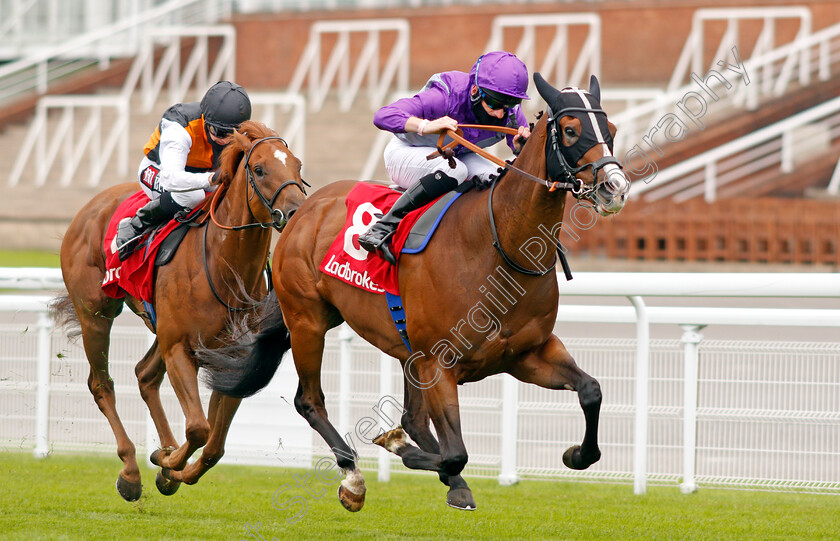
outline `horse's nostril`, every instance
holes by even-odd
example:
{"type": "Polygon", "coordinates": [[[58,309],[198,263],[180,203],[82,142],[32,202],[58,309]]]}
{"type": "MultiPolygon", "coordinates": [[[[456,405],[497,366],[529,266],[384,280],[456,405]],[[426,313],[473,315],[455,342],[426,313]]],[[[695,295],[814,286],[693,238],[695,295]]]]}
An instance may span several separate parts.
{"type": "Polygon", "coordinates": [[[294,210],[290,210],[287,214],[287,220],[292,218],[292,217],[295,213],[297,209],[292,209],[294,210]]]}

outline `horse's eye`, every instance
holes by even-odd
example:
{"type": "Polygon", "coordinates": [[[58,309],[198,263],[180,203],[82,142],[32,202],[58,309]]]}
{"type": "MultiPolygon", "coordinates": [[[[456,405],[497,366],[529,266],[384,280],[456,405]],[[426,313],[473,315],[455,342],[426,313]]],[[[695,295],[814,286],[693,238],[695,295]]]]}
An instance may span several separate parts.
{"type": "Polygon", "coordinates": [[[564,130],[565,135],[570,138],[573,138],[577,136],[577,134],[573,128],[571,127],[566,127],[564,130]]]}
{"type": "Polygon", "coordinates": [[[258,165],[259,166],[255,166],[253,170],[256,175],[261,176],[263,175],[264,171],[262,167],[258,165]]]}

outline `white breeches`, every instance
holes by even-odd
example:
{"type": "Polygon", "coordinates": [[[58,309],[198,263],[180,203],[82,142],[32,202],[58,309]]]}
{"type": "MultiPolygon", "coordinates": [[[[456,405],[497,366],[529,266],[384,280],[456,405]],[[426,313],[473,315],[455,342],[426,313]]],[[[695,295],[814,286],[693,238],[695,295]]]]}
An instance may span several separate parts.
{"type": "Polygon", "coordinates": [[[476,175],[484,181],[488,180],[489,176],[497,173],[497,166],[486,159],[473,153],[468,153],[455,158],[456,169],[450,168],[447,160],[439,156],[428,161],[425,157],[435,151],[435,147],[421,146],[411,146],[395,137],[387,145],[384,152],[384,158],[386,170],[393,183],[405,189],[410,187],[418,182],[420,178],[436,171],[441,171],[457,180],[459,184],[476,175]]]}

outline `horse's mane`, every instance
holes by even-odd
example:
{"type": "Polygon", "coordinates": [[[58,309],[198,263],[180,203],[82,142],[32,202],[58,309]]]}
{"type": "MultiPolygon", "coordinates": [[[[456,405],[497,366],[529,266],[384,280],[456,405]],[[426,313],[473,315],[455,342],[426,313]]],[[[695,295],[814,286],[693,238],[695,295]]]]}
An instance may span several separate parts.
{"type": "Polygon", "coordinates": [[[239,127],[233,139],[223,150],[219,159],[219,169],[221,172],[221,184],[225,186],[235,177],[236,172],[250,145],[246,148],[247,141],[251,142],[265,137],[278,136],[276,132],[268,127],[264,124],[257,121],[249,120],[242,123],[239,127]],[[243,136],[248,139],[242,139],[243,136]]]}

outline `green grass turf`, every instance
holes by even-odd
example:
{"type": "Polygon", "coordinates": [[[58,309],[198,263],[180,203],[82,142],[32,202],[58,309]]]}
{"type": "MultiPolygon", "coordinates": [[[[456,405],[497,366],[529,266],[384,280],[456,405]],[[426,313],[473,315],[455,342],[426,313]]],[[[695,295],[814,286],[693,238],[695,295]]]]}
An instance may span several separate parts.
{"type": "Polygon", "coordinates": [[[633,539],[757,539],[837,539],[840,534],[840,496],[702,489],[693,495],[682,495],[676,487],[650,487],[645,496],[635,496],[630,485],[531,481],[505,488],[492,479],[469,479],[479,508],[471,513],[445,507],[445,489],[432,474],[412,475],[394,474],[390,483],[376,483],[376,472],[366,472],[368,490],[365,508],[357,514],[345,511],[335,497],[336,486],[320,483],[312,470],[288,470],[266,467],[216,466],[196,486],[184,486],[172,497],[161,496],[154,487],[154,471],[143,468],[144,492],[138,503],[123,502],[113,487],[121,462],[115,457],[80,455],[54,455],[39,461],[24,453],[0,452],[0,538],[5,539],[340,539],[603,539],[614,541],[633,539]],[[283,508],[295,496],[306,502],[306,509],[296,523],[287,522],[303,508],[295,503],[283,508]],[[312,496],[294,478],[308,475],[312,496]],[[245,526],[259,523],[258,534],[249,534],[245,526]]]}
{"type": "Polygon", "coordinates": [[[29,251],[7,250],[0,250],[0,267],[43,267],[56,268],[60,267],[59,252],[29,251]]]}

